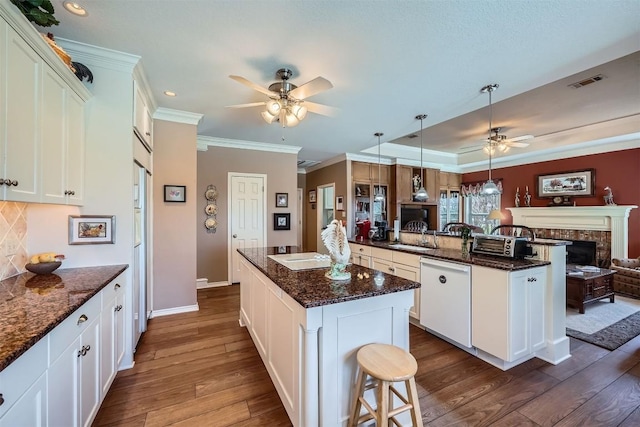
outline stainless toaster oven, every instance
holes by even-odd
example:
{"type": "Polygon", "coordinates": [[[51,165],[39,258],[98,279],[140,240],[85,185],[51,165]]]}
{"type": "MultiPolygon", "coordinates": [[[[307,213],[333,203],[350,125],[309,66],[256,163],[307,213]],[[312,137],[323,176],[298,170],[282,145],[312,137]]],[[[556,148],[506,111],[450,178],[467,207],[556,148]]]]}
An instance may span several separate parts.
{"type": "Polygon", "coordinates": [[[472,253],[498,256],[512,258],[523,258],[528,254],[527,247],[527,237],[521,237],[497,235],[488,235],[476,234],[474,237],[472,247],[472,253]]]}

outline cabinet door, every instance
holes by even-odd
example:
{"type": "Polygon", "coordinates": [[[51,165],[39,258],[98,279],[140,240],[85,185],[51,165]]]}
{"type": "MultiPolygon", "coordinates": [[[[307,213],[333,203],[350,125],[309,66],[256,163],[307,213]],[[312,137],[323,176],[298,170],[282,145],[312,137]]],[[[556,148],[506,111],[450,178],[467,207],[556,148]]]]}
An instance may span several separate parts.
{"type": "MultiPolygon", "coordinates": [[[[38,379],[27,391],[0,419],[0,427],[6,427],[27,426],[32,427],[47,426],[47,374],[43,373],[38,379]]],[[[48,424],[54,426],[57,424],[48,424]]],[[[72,424],[65,424],[70,426],[72,424]]]]}
{"type": "Polygon", "coordinates": [[[529,295],[528,294],[529,303],[528,303],[530,314],[529,322],[530,342],[530,351],[536,351],[546,347],[545,320],[546,272],[546,267],[528,270],[529,274],[527,280],[529,295]]]}
{"type": "Polygon", "coordinates": [[[357,162],[352,162],[352,176],[353,180],[367,181],[371,181],[370,165],[369,163],[357,162]]]}
{"type": "Polygon", "coordinates": [[[381,271],[388,274],[394,274],[394,270],[392,262],[388,260],[377,258],[372,257],[371,260],[371,268],[375,270],[381,271]]]}
{"type": "Polygon", "coordinates": [[[67,101],[66,118],[65,122],[67,127],[66,150],[66,179],[67,203],[71,205],[83,205],[85,164],[85,102],[72,91],[68,91],[67,101]]]}
{"type": "Polygon", "coordinates": [[[116,298],[116,313],[114,330],[115,328],[115,362],[116,360],[115,368],[117,372],[124,355],[125,349],[125,314],[126,310],[125,305],[125,296],[124,292],[120,292],[116,298]]]}
{"type": "Polygon", "coordinates": [[[100,327],[99,316],[95,316],[93,321],[82,334],[81,341],[80,369],[79,367],[80,376],[79,380],[80,384],[79,394],[80,410],[80,426],[90,426],[97,412],[100,402],[100,392],[101,390],[99,378],[100,373],[99,369],[100,356],[99,358],[100,344],[100,327]]]}
{"type": "MultiPolygon", "coordinates": [[[[103,305],[100,323],[100,351],[101,355],[100,370],[100,383],[102,396],[105,396],[115,376],[117,368],[116,355],[116,326],[117,306],[115,298],[111,298],[110,301],[103,305]]],[[[106,295],[103,290],[103,299],[106,295]]]]}
{"type": "MultiPolygon", "coordinates": [[[[407,265],[394,263],[394,274],[399,277],[413,281],[420,282],[420,271],[418,267],[409,266],[407,265]]],[[[420,288],[414,290],[414,305],[410,308],[409,313],[412,318],[419,320],[420,318],[420,288]]]]}
{"type": "Polygon", "coordinates": [[[389,165],[384,165],[370,164],[371,173],[371,177],[372,183],[377,184],[378,182],[381,184],[389,184],[390,180],[390,169],[389,165]]]}
{"type": "Polygon", "coordinates": [[[134,79],[134,131],[149,151],[151,151],[150,138],[151,135],[149,125],[150,127],[150,117],[143,93],[137,82],[134,79]]]}
{"type": "Polygon", "coordinates": [[[526,270],[510,274],[509,297],[509,333],[508,337],[509,347],[508,356],[505,360],[512,361],[523,357],[529,353],[530,345],[530,338],[528,330],[529,324],[528,295],[528,285],[527,280],[529,277],[526,270]]]}
{"type": "Polygon", "coordinates": [[[409,166],[397,166],[397,182],[396,186],[397,198],[396,203],[412,202],[412,168],[409,166]]]}
{"type": "Polygon", "coordinates": [[[438,203],[440,195],[439,191],[440,187],[439,178],[440,174],[439,170],[435,169],[428,168],[424,170],[425,182],[425,187],[428,193],[429,197],[427,201],[429,203],[438,203]]]}
{"type": "Polygon", "coordinates": [[[68,89],[62,80],[52,69],[45,67],[43,74],[42,107],[42,129],[46,129],[46,132],[42,132],[41,139],[42,167],[41,174],[42,202],[62,204],[66,203],[66,145],[65,114],[67,94],[68,89]]]}
{"type": "Polygon", "coordinates": [[[369,256],[356,253],[353,253],[351,259],[352,257],[352,263],[355,264],[366,267],[370,268],[371,262],[371,257],[369,256]]]}
{"type": "Polygon", "coordinates": [[[77,426],[78,414],[78,400],[79,394],[78,385],[80,354],[79,356],[80,344],[80,336],[49,366],[48,373],[48,391],[47,395],[48,403],[48,422],[50,426],[77,426]]]}
{"type": "Polygon", "coordinates": [[[5,200],[29,202],[38,202],[40,198],[38,177],[40,164],[40,156],[38,143],[40,124],[40,110],[42,73],[43,61],[23,39],[11,28],[7,27],[8,38],[6,42],[7,54],[7,63],[6,82],[12,82],[6,86],[6,111],[3,115],[6,140],[3,141],[5,146],[4,171],[0,177],[15,183],[10,186],[4,186],[4,196],[5,200]]]}

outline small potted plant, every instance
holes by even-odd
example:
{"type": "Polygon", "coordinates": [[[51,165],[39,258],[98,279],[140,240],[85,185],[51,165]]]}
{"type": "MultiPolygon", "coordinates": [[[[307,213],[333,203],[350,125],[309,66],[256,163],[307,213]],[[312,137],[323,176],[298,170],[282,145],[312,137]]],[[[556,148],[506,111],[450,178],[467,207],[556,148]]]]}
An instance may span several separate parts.
{"type": "Polygon", "coordinates": [[[467,227],[468,226],[463,226],[460,230],[460,235],[462,239],[461,247],[462,253],[463,256],[467,256],[469,247],[468,242],[472,232],[471,228],[467,227]]]}
{"type": "Polygon", "coordinates": [[[18,8],[29,21],[41,27],[48,27],[54,25],[58,25],[59,21],[54,16],[54,8],[50,1],[51,0],[11,0],[12,3],[18,7],[18,8]]]}

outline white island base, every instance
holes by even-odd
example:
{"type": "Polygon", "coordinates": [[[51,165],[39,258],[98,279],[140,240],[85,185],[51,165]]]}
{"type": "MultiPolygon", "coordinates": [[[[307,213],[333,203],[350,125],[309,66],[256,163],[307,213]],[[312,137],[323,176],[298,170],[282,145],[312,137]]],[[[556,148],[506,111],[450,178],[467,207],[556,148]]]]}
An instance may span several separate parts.
{"type": "MultiPolygon", "coordinates": [[[[409,350],[409,329],[408,312],[414,301],[414,289],[316,307],[304,308],[248,261],[241,259],[241,298],[240,325],[246,326],[252,338],[293,425],[301,427],[328,426],[347,426],[357,367],[356,352],[363,345],[370,343],[383,343],[409,350]]],[[[410,418],[401,418],[402,425],[410,425],[410,418]]],[[[405,394],[404,384],[400,383],[396,387],[405,394]]]]}

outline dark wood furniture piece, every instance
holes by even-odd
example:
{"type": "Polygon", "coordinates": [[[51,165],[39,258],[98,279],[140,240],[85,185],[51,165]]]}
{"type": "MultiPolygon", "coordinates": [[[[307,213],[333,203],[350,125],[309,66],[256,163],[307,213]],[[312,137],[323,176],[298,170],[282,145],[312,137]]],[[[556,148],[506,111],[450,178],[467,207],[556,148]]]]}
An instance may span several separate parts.
{"type": "Polygon", "coordinates": [[[605,298],[609,298],[611,303],[614,303],[615,297],[613,286],[613,276],[616,271],[608,269],[601,268],[596,272],[582,271],[582,275],[570,274],[581,271],[573,265],[567,265],[566,284],[566,297],[567,305],[578,309],[580,314],[584,314],[584,306],[589,303],[600,300],[605,298]]]}

